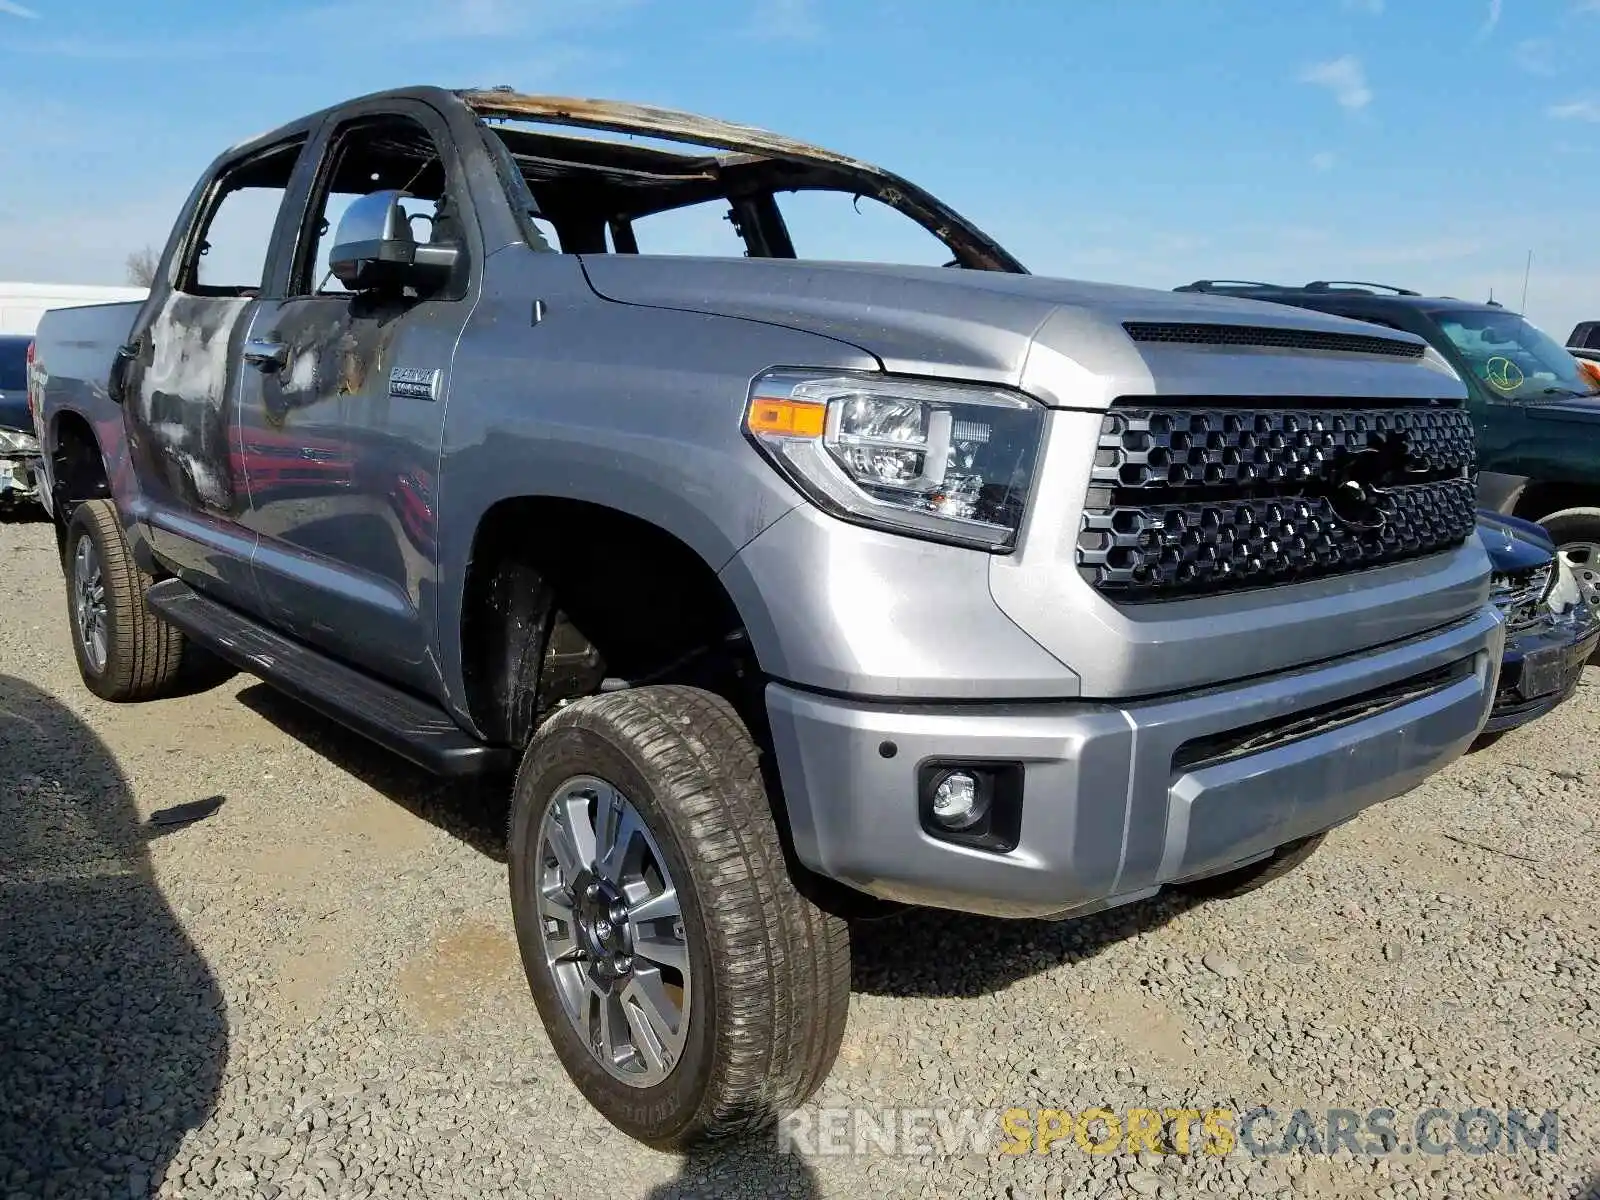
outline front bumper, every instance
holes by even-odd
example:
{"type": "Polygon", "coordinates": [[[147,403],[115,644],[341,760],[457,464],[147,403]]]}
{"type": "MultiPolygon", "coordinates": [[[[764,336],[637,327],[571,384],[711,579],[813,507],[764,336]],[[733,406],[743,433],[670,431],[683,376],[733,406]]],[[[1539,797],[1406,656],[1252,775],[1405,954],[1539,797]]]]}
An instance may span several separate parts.
{"type": "Polygon", "coordinates": [[[1040,702],[911,705],[837,698],[770,683],[766,699],[787,812],[799,860],[817,872],[884,899],[1003,916],[1059,916],[1134,900],[1180,880],[1212,874],[1349,819],[1367,807],[1403,793],[1465,751],[1487,720],[1503,650],[1504,624],[1487,605],[1468,619],[1428,635],[1306,669],[1170,697],[1130,703],[1040,702]],[[1015,850],[1003,853],[954,844],[926,832],[919,816],[917,766],[928,759],[972,759],[1023,764],[1021,835],[1015,850]]]}
{"type": "Polygon", "coordinates": [[[1587,608],[1581,607],[1568,617],[1549,616],[1531,627],[1516,632],[1507,640],[1497,690],[1484,733],[1499,733],[1526,724],[1559,706],[1575,692],[1584,668],[1600,643],[1600,622],[1587,608]],[[1530,686],[1532,676],[1548,670],[1554,686],[1550,691],[1539,685],[1530,686]],[[1536,671],[1528,665],[1541,659],[1554,660],[1550,667],[1536,671]]]}

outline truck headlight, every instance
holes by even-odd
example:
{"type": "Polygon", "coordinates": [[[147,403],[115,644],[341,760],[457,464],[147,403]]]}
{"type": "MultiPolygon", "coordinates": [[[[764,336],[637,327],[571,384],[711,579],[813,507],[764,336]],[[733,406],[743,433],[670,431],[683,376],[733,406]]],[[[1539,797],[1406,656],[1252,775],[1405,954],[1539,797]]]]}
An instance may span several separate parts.
{"type": "Polygon", "coordinates": [[[16,430],[0,429],[0,453],[17,454],[38,454],[40,449],[38,441],[33,435],[16,430]]]}
{"type": "Polygon", "coordinates": [[[747,435],[796,487],[826,510],[844,519],[938,540],[1001,552],[1013,548],[1028,498],[1044,420],[1043,406],[1017,393],[980,385],[948,384],[881,376],[842,376],[780,371],[760,375],[752,386],[744,424],[747,435]]]}

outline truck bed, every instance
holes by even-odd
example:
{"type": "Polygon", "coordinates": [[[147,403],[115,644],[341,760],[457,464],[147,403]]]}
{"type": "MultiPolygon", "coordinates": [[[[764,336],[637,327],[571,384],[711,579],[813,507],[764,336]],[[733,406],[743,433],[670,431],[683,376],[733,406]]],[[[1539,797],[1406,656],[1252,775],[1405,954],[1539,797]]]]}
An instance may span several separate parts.
{"type": "MultiPolygon", "coordinates": [[[[47,381],[40,403],[42,414],[53,406],[84,395],[95,396],[102,405],[109,402],[104,390],[116,350],[127,341],[133,321],[144,301],[137,300],[50,310],[41,318],[35,338],[35,359],[45,365],[47,381]]],[[[94,420],[94,413],[84,412],[94,420]]]]}

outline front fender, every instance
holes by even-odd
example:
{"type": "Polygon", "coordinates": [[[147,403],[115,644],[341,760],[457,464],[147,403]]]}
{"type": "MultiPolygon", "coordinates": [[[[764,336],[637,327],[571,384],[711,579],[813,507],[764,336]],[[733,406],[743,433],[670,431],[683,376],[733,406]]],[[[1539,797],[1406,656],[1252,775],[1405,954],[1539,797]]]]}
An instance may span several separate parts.
{"type": "MultiPolygon", "coordinates": [[[[476,532],[486,513],[506,499],[549,497],[589,502],[644,520],[683,542],[714,572],[803,499],[748,443],[740,430],[751,378],[776,365],[871,371],[877,364],[855,348],[822,336],[735,319],[613,303],[597,298],[583,290],[547,289],[546,318],[530,327],[526,292],[501,301],[488,288],[456,351],[440,466],[437,619],[440,670],[449,708],[469,729],[461,638],[466,582],[476,532]]],[[[558,276],[572,260],[538,256],[558,276]]],[[[540,537],[539,529],[528,529],[530,544],[540,537]]]]}
{"type": "Polygon", "coordinates": [[[1531,481],[1529,477],[1495,472],[1479,471],[1477,501],[1479,507],[1491,509],[1502,515],[1512,515],[1524,491],[1531,481]]]}

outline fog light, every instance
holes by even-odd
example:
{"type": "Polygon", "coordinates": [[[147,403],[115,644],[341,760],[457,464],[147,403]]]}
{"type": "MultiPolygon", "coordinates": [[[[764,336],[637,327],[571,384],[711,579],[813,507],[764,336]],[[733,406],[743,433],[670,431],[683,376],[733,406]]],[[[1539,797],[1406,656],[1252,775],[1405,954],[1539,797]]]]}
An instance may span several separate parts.
{"type": "Polygon", "coordinates": [[[933,793],[932,810],[935,820],[943,827],[953,830],[965,829],[976,823],[984,814],[983,798],[978,779],[966,771],[950,771],[938,782],[933,793]]]}

